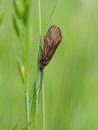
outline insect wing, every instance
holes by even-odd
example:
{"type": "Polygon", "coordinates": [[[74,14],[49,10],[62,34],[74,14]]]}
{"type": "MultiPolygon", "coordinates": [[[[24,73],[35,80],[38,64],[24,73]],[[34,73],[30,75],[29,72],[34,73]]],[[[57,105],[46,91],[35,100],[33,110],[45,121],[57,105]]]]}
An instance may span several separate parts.
{"type": "Polygon", "coordinates": [[[45,37],[44,42],[44,47],[43,52],[44,56],[46,59],[47,64],[48,64],[56,50],[57,46],[58,46],[62,39],[61,32],[59,28],[59,27],[53,25],[53,26],[50,27],[45,37]]]}

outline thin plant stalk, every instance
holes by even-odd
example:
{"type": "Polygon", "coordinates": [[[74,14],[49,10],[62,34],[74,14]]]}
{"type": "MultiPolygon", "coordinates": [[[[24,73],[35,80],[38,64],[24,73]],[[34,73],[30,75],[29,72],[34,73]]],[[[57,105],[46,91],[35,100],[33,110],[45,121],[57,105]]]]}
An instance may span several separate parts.
{"type": "Polygon", "coordinates": [[[43,123],[43,130],[45,130],[45,100],[44,93],[45,95],[44,90],[44,83],[43,81],[42,88],[42,111],[43,123]]]}
{"type": "MultiPolygon", "coordinates": [[[[26,109],[25,107],[26,113],[26,123],[28,124],[30,121],[30,115],[29,100],[29,91],[28,76],[28,71],[29,65],[28,67],[29,61],[29,54],[30,50],[29,52],[30,48],[31,36],[31,28],[32,16],[31,18],[32,6],[31,8],[32,2],[34,0],[29,0],[29,4],[27,9],[26,24],[26,40],[25,45],[24,60],[24,66],[25,70],[24,77],[24,85],[25,99],[25,103],[26,109]]],[[[30,130],[30,128],[28,125],[28,130],[30,130]]]]}
{"type": "MultiPolygon", "coordinates": [[[[28,124],[30,120],[30,116],[29,113],[30,115],[29,108],[29,90],[28,86],[29,88],[28,83],[28,64],[29,50],[28,37],[27,35],[25,50],[25,60],[24,65],[25,69],[24,80],[24,85],[25,97],[25,101],[26,109],[25,107],[26,111],[26,121],[28,124]]],[[[28,130],[31,130],[29,128],[28,126],[28,130]]]]}
{"type": "Polygon", "coordinates": [[[56,0],[52,11],[47,24],[44,32],[45,34],[48,29],[49,25],[51,22],[53,18],[58,5],[60,1],[61,0],[56,0]]]}
{"type": "MultiPolygon", "coordinates": [[[[33,114],[34,117],[31,127],[32,130],[37,130],[37,118],[38,106],[39,100],[38,102],[39,98],[39,93],[41,85],[41,72],[39,68],[39,62],[37,65],[37,73],[35,81],[33,85],[33,97],[30,97],[33,99],[29,102],[31,102],[31,112],[30,112],[32,116],[33,114]]],[[[41,21],[41,11],[40,0],[38,0],[38,10],[39,24],[39,31],[40,37],[42,32],[41,21]]],[[[40,50],[38,52],[38,59],[39,61],[40,50]]],[[[41,37],[40,39],[40,46],[41,44],[41,37]]]]}
{"type": "MultiPolygon", "coordinates": [[[[42,121],[43,125],[41,126],[43,126],[43,130],[45,130],[45,107],[44,102],[45,104],[44,93],[43,81],[44,83],[43,79],[44,81],[44,73],[42,70],[41,74],[41,78],[40,81],[41,79],[40,84],[41,82],[40,86],[41,84],[40,89],[42,88],[42,99],[41,97],[42,101],[42,121]]],[[[39,16],[39,27],[40,41],[40,46],[42,46],[42,36],[41,38],[42,32],[42,25],[41,20],[42,22],[41,17],[41,2],[42,1],[38,0],[38,4],[39,16]]],[[[40,90],[39,91],[40,93],[40,90]]]]}
{"type": "Polygon", "coordinates": [[[42,23],[41,20],[42,22],[41,17],[41,4],[40,0],[38,0],[38,6],[39,18],[39,33],[41,36],[42,32],[42,23]]]}

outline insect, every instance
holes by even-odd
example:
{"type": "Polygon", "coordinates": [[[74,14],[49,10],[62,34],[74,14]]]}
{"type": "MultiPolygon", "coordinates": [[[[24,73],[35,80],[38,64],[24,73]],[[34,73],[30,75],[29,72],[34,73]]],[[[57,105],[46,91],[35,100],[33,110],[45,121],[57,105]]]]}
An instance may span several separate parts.
{"type": "Polygon", "coordinates": [[[49,63],[55,52],[62,39],[61,31],[60,28],[55,25],[52,25],[48,30],[45,37],[44,36],[44,41],[43,50],[41,47],[41,52],[39,60],[40,68],[40,70],[43,70],[45,66],[49,63]]]}

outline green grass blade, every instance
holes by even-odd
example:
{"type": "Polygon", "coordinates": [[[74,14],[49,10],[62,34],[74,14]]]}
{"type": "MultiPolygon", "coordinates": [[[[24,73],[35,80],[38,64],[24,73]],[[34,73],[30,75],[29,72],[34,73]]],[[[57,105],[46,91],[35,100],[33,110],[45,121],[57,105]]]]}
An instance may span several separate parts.
{"type": "Polygon", "coordinates": [[[52,11],[48,21],[44,32],[45,34],[48,29],[51,22],[53,18],[58,5],[60,1],[61,0],[56,0],[52,11]]]}
{"type": "Polygon", "coordinates": [[[32,121],[31,128],[34,130],[38,129],[37,128],[37,115],[38,109],[39,95],[39,88],[41,76],[41,73],[39,73],[39,67],[38,69],[36,79],[33,86],[33,92],[32,90],[33,95],[34,96],[30,98],[32,98],[30,102],[31,110],[30,108],[30,113],[32,121]]]}

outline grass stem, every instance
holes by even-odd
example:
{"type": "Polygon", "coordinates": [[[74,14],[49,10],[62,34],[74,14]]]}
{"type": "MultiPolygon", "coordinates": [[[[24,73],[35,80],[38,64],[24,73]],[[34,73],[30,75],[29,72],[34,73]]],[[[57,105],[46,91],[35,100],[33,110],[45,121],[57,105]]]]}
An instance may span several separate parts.
{"type": "MultiPolygon", "coordinates": [[[[42,70],[40,80],[40,85],[39,94],[40,92],[41,87],[42,89],[42,99],[41,97],[42,101],[42,120],[43,126],[43,130],[45,130],[45,109],[44,105],[45,101],[44,96],[44,91],[43,82],[44,76],[43,78],[44,73],[42,70]]],[[[38,0],[38,4],[39,16],[39,27],[40,41],[40,46],[42,46],[42,36],[41,38],[42,33],[42,29],[41,16],[41,2],[42,1],[38,0]]],[[[39,71],[40,71],[40,70],[39,69],[39,71]]]]}
{"type": "MultiPolygon", "coordinates": [[[[24,66],[25,70],[24,79],[24,84],[25,98],[25,102],[26,106],[25,104],[26,108],[25,107],[26,111],[26,123],[28,124],[30,121],[30,111],[29,96],[29,87],[28,80],[28,76],[29,64],[28,66],[29,62],[29,56],[30,48],[30,44],[32,40],[31,39],[32,33],[31,35],[32,31],[31,33],[32,23],[32,4],[33,0],[29,0],[28,3],[27,9],[26,12],[27,10],[26,17],[26,38],[25,45],[24,60],[24,66]]],[[[30,130],[30,128],[28,125],[28,130],[30,130]]]]}
{"type": "MultiPolygon", "coordinates": [[[[29,105],[29,93],[28,90],[29,90],[28,86],[29,88],[28,83],[28,67],[29,53],[29,41],[28,43],[29,39],[27,32],[26,35],[26,41],[25,45],[26,43],[25,50],[25,60],[24,65],[25,69],[24,82],[24,87],[25,95],[25,99],[26,109],[25,107],[26,111],[26,123],[29,123],[30,119],[29,105]]],[[[28,130],[31,130],[29,128],[28,126],[28,130]]]]}
{"type": "Polygon", "coordinates": [[[43,81],[42,88],[42,112],[43,124],[43,130],[45,130],[45,103],[44,90],[44,83],[43,81]]]}
{"type": "Polygon", "coordinates": [[[38,0],[38,6],[39,18],[39,33],[41,36],[42,32],[42,23],[41,20],[42,22],[41,17],[41,4],[40,0],[38,0]]]}
{"type": "Polygon", "coordinates": [[[47,24],[44,32],[45,34],[48,29],[49,25],[51,22],[55,13],[55,12],[60,1],[61,0],[56,0],[52,11],[47,24]]]}
{"type": "MultiPolygon", "coordinates": [[[[29,112],[30,114],[29,107],[29,94],[27,93],[25,93],[25,98],[26,110],[26,119],[27,125],[30,121],[30,117],[29,112]]],[[[30,130],[30,127],[28,125],[28,130],[30,130]]]]}

